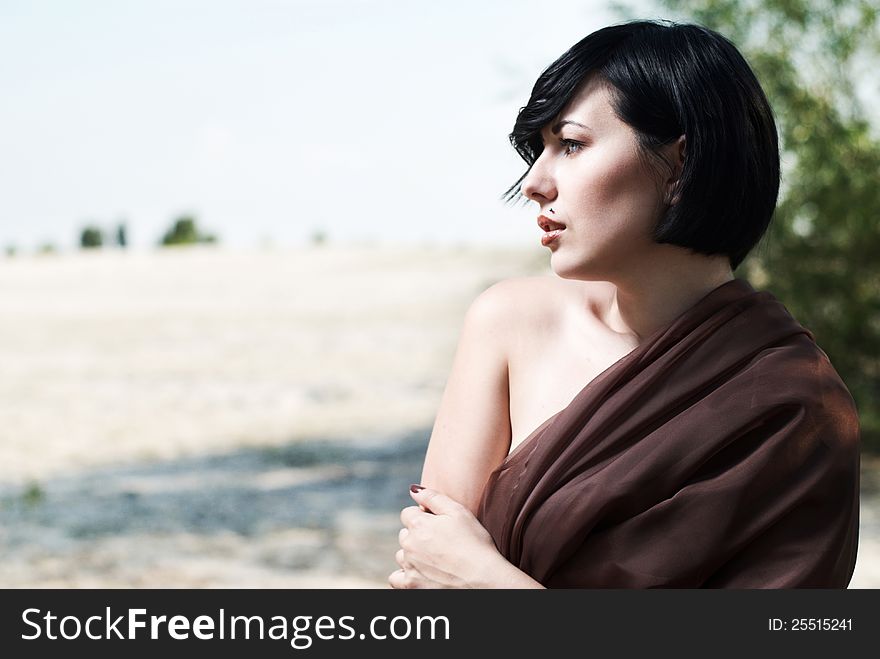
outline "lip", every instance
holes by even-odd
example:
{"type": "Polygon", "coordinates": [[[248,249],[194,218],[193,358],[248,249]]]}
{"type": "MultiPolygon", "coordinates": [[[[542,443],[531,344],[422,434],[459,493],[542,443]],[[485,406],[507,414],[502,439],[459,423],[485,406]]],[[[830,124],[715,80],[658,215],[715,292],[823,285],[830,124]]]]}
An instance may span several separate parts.
{"type": "Polygon", "coordinates": [[[558,237],[564,230],[564,228],[560,229],[551,230],[544,233],[541,238],[541,243],[543,246],[547,246],[554,242],[558,237]]]}
{"type": "Polygon", "coordinates": [[[566,225],[560,222],[553,220],[542,214],[538,216],[537,221],[538,226],[546,232],[550,232],[554,230],[561,229],[565,229],[566,225]]]}
{"type": "Polygon", "coordinates": [[[553,220],[542,214],[538,216],[537,221],[538,226],[545,232],[541,237],[541,243],[543,246],[547,246],[554,242],[565,229],[566,227],[563,223],[553,220]]]}

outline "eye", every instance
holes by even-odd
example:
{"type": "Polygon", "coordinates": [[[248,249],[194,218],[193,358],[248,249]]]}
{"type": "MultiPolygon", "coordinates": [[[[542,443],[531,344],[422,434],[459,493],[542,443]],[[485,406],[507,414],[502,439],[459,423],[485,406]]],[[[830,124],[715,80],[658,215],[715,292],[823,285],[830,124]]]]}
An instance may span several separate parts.
{"type": "Polygon", "coordinates": [[[569,156],[581,150],[584,145],[581,143],[568,139],[561,139],[560,143],[564,148],[564,152],[565,156],[569,156]]]}

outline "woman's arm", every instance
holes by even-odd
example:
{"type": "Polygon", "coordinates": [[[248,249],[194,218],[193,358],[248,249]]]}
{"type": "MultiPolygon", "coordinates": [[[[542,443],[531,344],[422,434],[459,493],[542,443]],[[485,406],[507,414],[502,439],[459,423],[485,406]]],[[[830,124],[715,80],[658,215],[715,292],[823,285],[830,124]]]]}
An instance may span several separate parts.
{"type": "Polygon", "coordinates": [[[421,481],[427,488],[410,490],[418,505],[405,508],[401,513],[400,549],[395,557],[401,568],[388,577],[393,588],[545,588],[506,560],[476,516],[488,475],[504,460],[509,451],[511,436],[509,412],[508,341],[512,315],[518,300],[516,280],[506,280],[493,285],[476,298],[467,312],[453,364],[428,447],[421,481]]]}
{"type": "Polygon", "coordinates": [[[399,537],[401,548],[397,553],[396,559],[401,568],[389,576],[389,583],[394,588],[418,589],[427,588],[540,589],[545,587],[506,560],[498,551],[489,533],[464,506],[441,493],[412,485],[410,492],[417,505],[406,508],[401,512],[401,520],[404,525],[399,537]]]}
{"type": "Polygon", "coordinates": [[[513,291],[515,280],[505,280],[490,287],[477,297],[467,311],[453,363],[439,407],[426,455],[421,480],[422,484],[459,502],[476,515],[487,477],[508,455],[511,438],[507,350],[511,311],[515,306],[513,291]]]}

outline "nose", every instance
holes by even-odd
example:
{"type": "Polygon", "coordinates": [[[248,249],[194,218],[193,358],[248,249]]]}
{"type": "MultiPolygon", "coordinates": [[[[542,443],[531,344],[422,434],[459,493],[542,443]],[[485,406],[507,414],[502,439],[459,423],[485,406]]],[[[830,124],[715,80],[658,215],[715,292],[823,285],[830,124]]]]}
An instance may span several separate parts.
{"type": "Polygon", "coordinates": [[[557,193],[552,175],[544,157],[545,150],[533,164],[523,181],[521,185],[521,193],[528,199],[536,202],[542,206],[548,202],[552,202],[556,197],[557,193]]]}

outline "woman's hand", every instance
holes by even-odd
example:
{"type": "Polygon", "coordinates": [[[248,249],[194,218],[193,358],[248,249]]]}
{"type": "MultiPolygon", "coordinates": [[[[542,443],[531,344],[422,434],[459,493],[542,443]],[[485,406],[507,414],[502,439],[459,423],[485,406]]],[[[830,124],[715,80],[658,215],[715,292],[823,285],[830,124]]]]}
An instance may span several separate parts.
{"type": "Polygon", "coordinates": [[[417,492],[410,488],[410,494],[419,505],[403,508],[400,517],[404,526],[399,535],[400,548],[395,557],[401,568],[389,576],[389,582],[393,588],[473,588],[486,587],[486,570],[498,560],[504,560],[487,531],[466,507],[443,494],[424,488],[417,492]]]}

